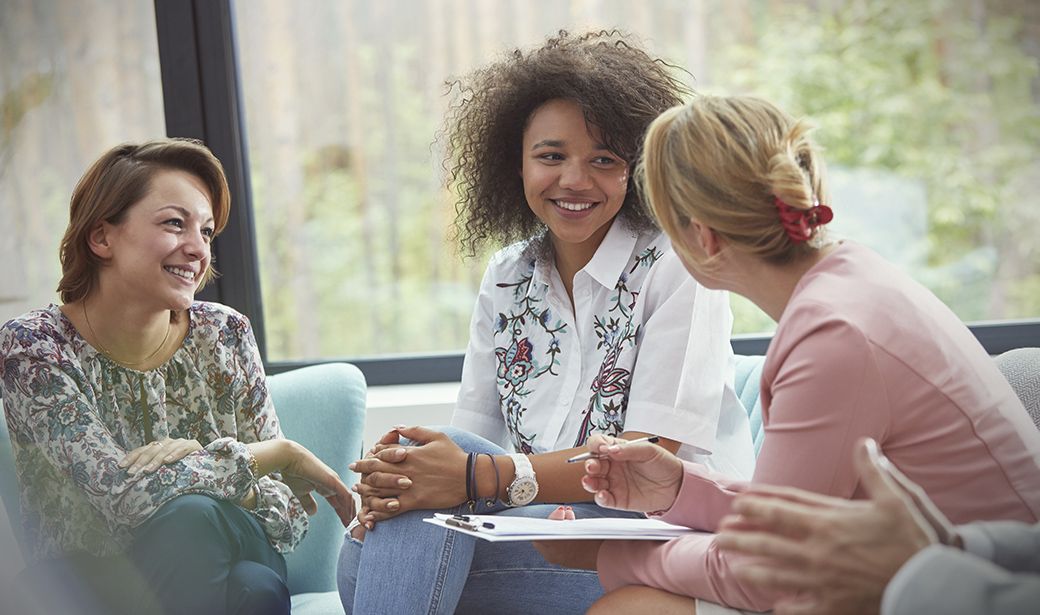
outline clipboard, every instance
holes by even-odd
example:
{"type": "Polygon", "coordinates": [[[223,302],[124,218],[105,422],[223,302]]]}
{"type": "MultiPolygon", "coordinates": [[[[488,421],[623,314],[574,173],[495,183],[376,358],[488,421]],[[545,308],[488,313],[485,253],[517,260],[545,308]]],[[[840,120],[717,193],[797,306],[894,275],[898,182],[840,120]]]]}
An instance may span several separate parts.
{"type": "Polygon", "coordinates": [[[684,536],[698,534],[710,535],[681,526],[673,525],[657,519],[607,517],[570,520],[555,520],[544,518],[531,518],[502,515],[453,515],[437,513],[432,517],[423,519],[427,523],[492,542],[547,540],[650,540],[665,541],[684,536]]]}

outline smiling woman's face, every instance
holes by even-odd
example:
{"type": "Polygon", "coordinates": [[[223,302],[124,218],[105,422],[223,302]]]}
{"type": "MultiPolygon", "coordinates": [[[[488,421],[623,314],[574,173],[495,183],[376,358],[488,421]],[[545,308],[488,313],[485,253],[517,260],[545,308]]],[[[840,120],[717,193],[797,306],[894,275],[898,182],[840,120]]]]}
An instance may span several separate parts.
{"type": "Polygon", "coordinates": [[[101,278],[120,296],[135,302],[154,303],[157,309],[185,310],[190,306],[211,260],[210,243],[214,234],[212,205],[206,187],[198,177],[180,170],[166,170],[155,173],[145,197],[130,207],[119,224],[102,223],[92,239],[103,242],[106,261],[100,272],[101,278]]]}
{"type": "Polygon", "coordinates": [[[623,204],[627,192],[629,171],[629,164],[605,147],[598,127],[587,125],[580,105],[570,100],[554,99],[543,104],[531,114],[523,136],[522,165],[521,171],[526,199],[531,210],[549,229],[556,252],[576,249],[592,254],[600,243],[623,204]]]}

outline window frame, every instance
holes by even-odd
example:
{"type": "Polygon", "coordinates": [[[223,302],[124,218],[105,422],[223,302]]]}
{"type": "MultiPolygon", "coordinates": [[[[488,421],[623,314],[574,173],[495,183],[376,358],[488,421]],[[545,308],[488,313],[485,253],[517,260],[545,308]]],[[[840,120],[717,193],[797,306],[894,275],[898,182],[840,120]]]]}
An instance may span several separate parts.
{"type": "MultiPolygon", "coordinates": [[[[452,382],[460,379],[464,354],[452,353],[271,362],[267,360],[263,310],[249,175],[247,139],[244,123],[232,0],[154,0],[167,135],[200,139],[209,146],[225,167],[234,207],[227,227],[214,246],[215,261],[223,274],[199,294],[200,299],[221,302],[249,316],[268,374],[274,374],[314,364],[344,361],[354,364],[364,373],[368,386],[452,382]]],[[[991,356],[1022,346],[1040,346],[1040,319],[970,323],[969,328],[991,356]]],[[[737,335],[731,340],[736,354],[766,354],[770,335],[737,335]]]]}

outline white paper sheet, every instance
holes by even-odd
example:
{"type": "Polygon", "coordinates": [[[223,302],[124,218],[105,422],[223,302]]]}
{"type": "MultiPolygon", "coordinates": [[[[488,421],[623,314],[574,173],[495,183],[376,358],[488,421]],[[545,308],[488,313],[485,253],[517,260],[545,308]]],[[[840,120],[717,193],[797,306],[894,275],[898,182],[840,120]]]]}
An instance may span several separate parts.
{"type": "Polygon", "coordinates": [[[655,519],[625,518],[596,518],[569,520],[557,520],[496,515],[466,515],[460,525],[453,525],[449,520],[453,519],[452,515],[436,513],[434,517],[423,519],[428,523],[490,541],[570,540],[583,539],[646,540],[669,540],[680,536],[699,533],[686,527],[674,525],[655,519]]]}

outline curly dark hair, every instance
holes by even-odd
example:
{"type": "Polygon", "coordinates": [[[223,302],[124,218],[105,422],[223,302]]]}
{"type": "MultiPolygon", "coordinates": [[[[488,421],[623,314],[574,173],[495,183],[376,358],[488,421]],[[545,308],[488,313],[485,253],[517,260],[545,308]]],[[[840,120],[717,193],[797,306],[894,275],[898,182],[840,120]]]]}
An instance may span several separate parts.
{"type": "MultiPolygon", "coordinates": [[[[601,130],[607,148],[633,165],[649,124],[664,110],[680,104],[693,91],[670,71],[678,67],[651,56],[618,30],[603,30],[575,36],[563,30],[535,50],[516,50],[458,80],[447,82],[448,93],[456,92],[446,117],[442,136],[445,140],[447,184],[457,194],[456,213],[453,236],[466,256],[472,256],[489,243],[504,245],[541,234],[546,228],[528,207],[518,170],[522,167],[521,144],[529,117],[542,104],[553,99],[570,99],[580,104],[587,122],[601,130]]],[[[622,208],[631,227],[640,230],[656,226],[631,181],[622,208]]]]}

